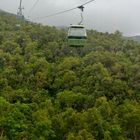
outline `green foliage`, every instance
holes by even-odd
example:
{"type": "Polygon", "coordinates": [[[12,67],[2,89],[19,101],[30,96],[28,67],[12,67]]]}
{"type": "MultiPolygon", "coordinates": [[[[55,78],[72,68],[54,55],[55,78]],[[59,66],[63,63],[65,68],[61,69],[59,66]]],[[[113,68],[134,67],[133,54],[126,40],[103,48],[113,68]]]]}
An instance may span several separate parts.
{"type": "Polygon", "coordinates": [[[139,140],[140,136],[140,66],[140,44],[130,40],[125,40],[119,30],[112,34],[106,33],[102,33],[92,30],[88,30],[88,38],[87,45],[83,48],[72,48],[68,47],[66,37],[66,31],[51,27],[20,20],[15,16],[0,11],[0,140],[139,140]]]}

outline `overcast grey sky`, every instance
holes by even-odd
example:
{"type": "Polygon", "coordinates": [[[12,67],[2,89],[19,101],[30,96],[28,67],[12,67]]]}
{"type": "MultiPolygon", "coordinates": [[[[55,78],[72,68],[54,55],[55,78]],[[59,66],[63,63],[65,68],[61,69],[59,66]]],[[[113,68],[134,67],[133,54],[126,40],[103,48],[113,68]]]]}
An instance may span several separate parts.
{"type": "MultiPolygon", "coordinates": [[[[122,32],[126,35],[140,35],[140,17],[139,19],[140,11],[140,0],[96,0],[96,1],[89,4],[85,6],[84,19],[84,23],[87,28],[93,29],[104,32],[113,32],[117,30],[118,30],[122,32]]],[[[39,19],[34,19],[34,17],[40,17],[48,15],[62,10],[66,10],[70,8],[72,8],[85,2],[89,0],[39,0],[38,4],[36,6],[30,14],[30,18],[35,21],[50,25],[61,26],[63,26],[61,25],[67,26],[72,23],[78,23],[80,19],[80,12],[78,9],[64,14],[49,18],[39,19]]],[[[0,0],[0,9],[14,13],[17,13],[17,8],[19,5],[19,1],[21,0],[0,0]]],[[[23,0],[24,12],[25,17],[27,18],[30,10],[36,0],[23,0]]]]}

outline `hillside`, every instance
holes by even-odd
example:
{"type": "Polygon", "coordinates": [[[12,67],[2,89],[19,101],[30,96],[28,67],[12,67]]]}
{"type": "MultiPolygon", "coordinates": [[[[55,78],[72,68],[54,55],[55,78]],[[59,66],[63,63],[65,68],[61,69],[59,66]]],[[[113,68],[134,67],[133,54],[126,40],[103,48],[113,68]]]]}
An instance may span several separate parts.
{"type": "Polygon", "coordinates": [[[94,30],[89,30],[87,45],[83,48],[72,48],[68,46],[66,37],[67,33],[63,30],[51,27],[20,20],[16,16],[0,13],[0,115],[0,140],[139,140],[140,136],[140,62],[140,44],[132,40],[126,40],[122,37],[121,33],[117,31],[111,34],[107,33],[101,33],[94,30]],[[15,25],[20,24],[20,26],[15,25]]]}

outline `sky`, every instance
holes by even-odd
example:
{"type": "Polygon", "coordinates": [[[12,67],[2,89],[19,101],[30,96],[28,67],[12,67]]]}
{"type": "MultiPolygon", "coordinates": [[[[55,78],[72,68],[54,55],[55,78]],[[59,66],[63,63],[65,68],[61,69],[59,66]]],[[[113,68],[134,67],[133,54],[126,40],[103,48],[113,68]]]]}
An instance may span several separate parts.
{"type": "MultiPolygon", "coordinates": [[[[85,4],[84,17],[84,24],[87,29],[93,29],[102,32],[114,32],[118,30],[127,36],[138,35],[140,35],[140,0],[95,0],[95,1],[86,5],[85,4]]],[[[29,18],[32,21],[42,23],[46,25],[59,26],[68,26],[71,24],[77,24],[80,20],[80,10],[76,9],[72,11],[59,15],[53,17],[45,18],[40,18],[38,17],[43,17],[54,13],[73,8],[86,2],[90,0],[38,0],[38,2],[36,6],[32,9],[33,6],[37,0],[22,0],[22,4],[24,8],[23,12],[25,16],[25,18],[29,18]]],[[[0,0],[0,9],[13,13],[17,14],[17,9],[19,5],[19,0],[0,0]]]]}

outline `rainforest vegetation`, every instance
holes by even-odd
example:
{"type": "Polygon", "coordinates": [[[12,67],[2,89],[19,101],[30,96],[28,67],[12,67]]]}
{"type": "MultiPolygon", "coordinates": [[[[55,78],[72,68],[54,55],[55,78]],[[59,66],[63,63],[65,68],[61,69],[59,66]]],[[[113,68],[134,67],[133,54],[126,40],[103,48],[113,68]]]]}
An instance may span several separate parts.
{"type": "Polygon", "coordinates": [[[87,45],[82,48],[72,48],[67,46],[67,33],[65,30],[26,21],[18,19],[16,16],[1,12],[0,13],[0,140],[140,140],[140,44],[131,40],[125,40],[121,33],[117,31],[114,33],[103,33],[92,30],[88,30],[88,36],[87,45]]]}

